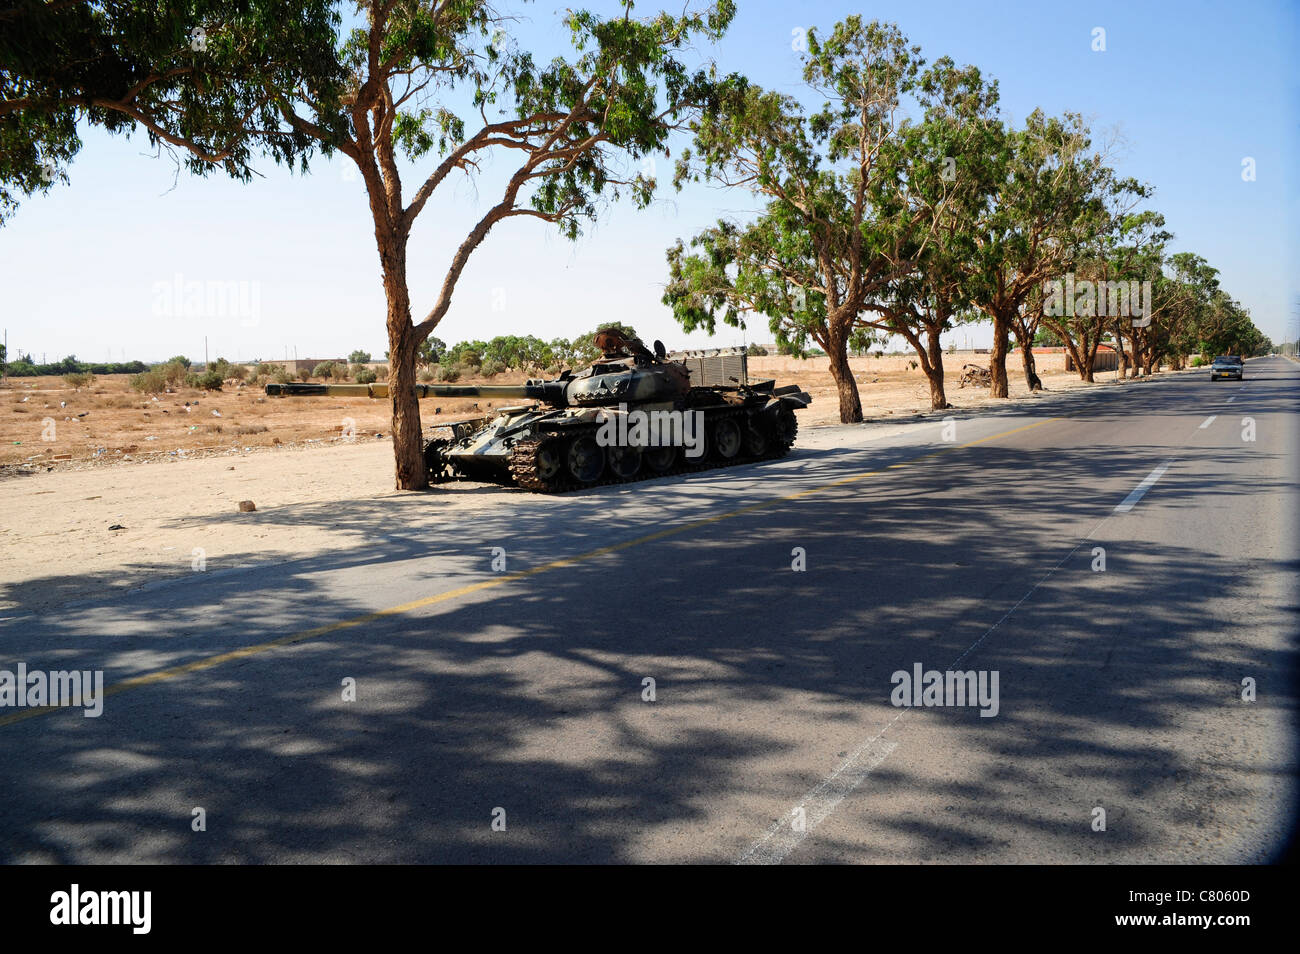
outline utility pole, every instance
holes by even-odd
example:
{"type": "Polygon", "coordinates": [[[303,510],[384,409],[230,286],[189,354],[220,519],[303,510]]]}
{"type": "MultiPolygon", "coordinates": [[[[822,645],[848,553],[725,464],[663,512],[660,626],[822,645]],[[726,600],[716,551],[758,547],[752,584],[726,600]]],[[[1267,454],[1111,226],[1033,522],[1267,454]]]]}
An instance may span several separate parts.
{"type": "Polygon", "coordinates": [[[208,356],[208,338],[205,334],[204,339],[204,353],[205,357],[204,364],[205,372],[208,368],[209,359],[208,356]]]}

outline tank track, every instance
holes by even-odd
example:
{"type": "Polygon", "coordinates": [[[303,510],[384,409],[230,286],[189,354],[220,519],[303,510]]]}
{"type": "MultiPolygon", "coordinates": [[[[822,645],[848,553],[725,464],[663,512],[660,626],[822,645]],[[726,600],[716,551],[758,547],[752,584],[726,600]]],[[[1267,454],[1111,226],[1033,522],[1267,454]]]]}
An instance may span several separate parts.
{"type": "MultiPolygon", "coordinates": [[[[644,464],[633,476],[621,477],[606,468],[598,480],[586,483],[577,481],[563,465],[554,477],[547,479],[540,475],[537,464],[537,451],[548,441],[565,442],[583,435],[595,435],[600,426],[596,425],[568,428],[561,434],[545,434],[517,441],[510,455],[509,470],[515,485],[534,492],[556,493],[706,471],[782,458],[788,454],[797,435],[798,419],[790,411],[788,436],[784,441],[769,430],[768,436],[771,446],[762,455],[747,455],[743,450],[731,459],[720,459],[707,452],[699,458],[691,459],[679,453],[675,465],[662,471],[652,471],[644,464]]],[[[748,417],[752,412],[744,407],[739,406],[708,414],[707,425],[725,417],[748,417]]]]}

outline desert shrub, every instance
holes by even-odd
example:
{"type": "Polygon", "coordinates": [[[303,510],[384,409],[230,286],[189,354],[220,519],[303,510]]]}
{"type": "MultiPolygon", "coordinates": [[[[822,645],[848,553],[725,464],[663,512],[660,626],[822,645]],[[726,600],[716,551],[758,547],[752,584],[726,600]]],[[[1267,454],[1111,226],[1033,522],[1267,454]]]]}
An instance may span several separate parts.
{"type": "Polygon", "coordinates": [[[358,349],[351,352],[348,358],[349,362],[362,364],[370,362],[372,360],[369,352],[358,349]]]}
{"type": "Polygon", "coordinates": [[[382,365],[375,369],[376,375],[381,379],[387,380],[390,374],[390,369],[387,365],[382,365]]]}
{"type": "Polygon", "coordinates": [[[310,376],[322,378],[330,378],[334,371],[334,362],[330,361],[317,363],[310,376]]]}
{"type": "Polygon", "coordinates": [[[75,372],[63,375],[64,382],[71,387],[78,388],[84,387],[94,383],[95,379],[95,375],[87,372],[75,372]]]}
{"type": "Polygon", "coordinates": [[[189,373],[189,364],[183,363],[178,359],[173,359],[160,367],[166,381],[170,385],[177,386],[184,383],[189,373]]]}
{"type": "Polygon", "coordinates": [[[214,370],[221,374],[224,379],[230,379],[242,381],[247,377],[247,369],[242,365],[230,363],[226,358],[219,358],[209,366],[208,370],[214,370]]]}
{"type": "Polygon", "coordinates": [[[299,378],[304,382],[309,382],[313,376],[311,371],[305,368],[299,371],[299,378]]]}
{"type": "Polygon", "coordinates": [[[461,370],[459,366],[455,365],[439,365],[439,379],[444,382],[453,383],[457,381],[461,376],[461,370]]]}
{"type": "Polygon", "coordinates": [[[378,378],[376,372],[362,366],[359,370],[355,371],[354,376],[356,382],[360,384],[370,384],[375,382],[378,378]]]}
{"type": "Polygon", "coordinates": [[[419,371],[418,376],[419,383],[432,383],[438,378],[431,369],[426,368],[419,371]]]}
{"type": "Polygon", "coordinates": [[[479,373],[485,377],[492,377],[505,371],[506,369],[505,364],[496,359],[485,359],[480,366],[479,373]]]}
{"type": "Polygon", "coordinates": [[[207,390],[221,390],[224,379],[219,371],[213,369],[198,373],[191,373],[186,376],[184,383],[189,387],[207,390]]]}
{"type": "Polygon", "coordinates": [[[132,376],[129,383],[132,388],[143,393],[159,393],[165,391],[169,383],[168,376],[162,367],[152,369],[132,376]]]}

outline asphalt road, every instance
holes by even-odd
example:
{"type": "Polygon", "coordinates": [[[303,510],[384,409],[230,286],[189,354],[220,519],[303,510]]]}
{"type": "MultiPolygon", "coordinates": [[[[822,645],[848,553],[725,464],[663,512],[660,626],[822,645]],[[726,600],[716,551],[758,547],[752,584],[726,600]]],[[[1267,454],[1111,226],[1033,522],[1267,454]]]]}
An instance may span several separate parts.
{"type": "Polygon", "coordinates": [[[373,547],[168,581],[113,600],[90,600],[0,622],[1,667],[102,669],[110,690],[98,719],[70,710],[0,709],[0,851],[7,862],[1230,862],[1266,860],[1281,846],[1295,813],[1300,366],[1270,357],[1248,362],[1245,382],[1210,382],[1205,372],[1054,396],[976,416],[810,432],[784,461],[546,499],[512,491],[511,504],[454,524],[420,513],[421,498],[395,497],[377,526],[372,507],[311,514],[337,524],[370,520],[373,547]],[[893,673],[921,668],[998,673],[997,715],[969,706],[895,707],[893,673]],[[492,569],[494,547],[504,548],[505,571],[492,569]]]}

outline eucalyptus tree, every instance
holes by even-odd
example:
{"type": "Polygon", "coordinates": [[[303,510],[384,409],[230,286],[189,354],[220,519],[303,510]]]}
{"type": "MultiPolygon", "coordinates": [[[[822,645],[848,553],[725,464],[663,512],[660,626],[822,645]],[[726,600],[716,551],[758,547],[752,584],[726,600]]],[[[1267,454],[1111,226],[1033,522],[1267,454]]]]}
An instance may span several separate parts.
{"type": "Polygon", "coordinates": [[[887,146],[899,152],[899,179],[883,194],[880,210],[881,219],[911,230],[912,222],[933,222],[917,249],[908,249],[899,264],[910,259],[914,267],[889,284],[884,293],[867,303],[864,323],[880,332],[902,336],[912,346],[929,384],[932,410],[947,408],[941,335],[960,322],[972,320],[978,313],[972,300],[976,254],[974,231],[996,191],[997,153],[1004,136],[997,115],[997,82],[986,82],[974,66],[958,68],[945,56],[921,75],[918,97],[925,109],[921,123],[904,123],[897,141],[887,146]]]}
{"type": "MultiPolygon", "coordinates": [[[[1053,293],[1045,297],[1057,307],[1043,307],[1040,320],[1061,338],[1083,381],[1094,382],[1096,357],[1103,339],[1110,334],[1120,350],[1126,333],[1138,342],[1153,319],[1154,303],[1145,263],[1158,256],[1172,235],[1163,229],[1164,216],[1152,210],[1138,211],[1137,205],[1150,196],[1150,189],[1132,179],[1119,178],[1103,167],[1097,181],[1100,213],[1092,222],[1093,234],[1079,241],[1066,279],[1053,281],[1053,293]]],[[[1135,364],[1141,348],[1135,345],[1133,352],[1135,364]]]]}
{"type": "Polygon", "coordinates": [[[990,358],[991,392],[994,397],[1008,397],[1006,362],[1010,338],[1014,335],[1024,357],[1027,383],[1031,389],[1042,388],[1033,364],[1032,347],[1038,323],[1033,305],[1046,281],[1063,278],[1082,240],[1096,233],[1102,213],[1099,181],[1107,175],[1102,154],[1092,150],[1090,134],[1080,115],[1068,113],[1058,119],[1036,110],[1027,117],[1023,127],[1009,131],[1000,156],[999,187],[994,203],[973,232],[978,245],[977,288],[973,297],[993,325],[993,344],[990,358]]]}
{"type": "Polygon", "coordinates": [[[704,114],[696,124],[693,148],[678,158],[677,183],[701,180],[750,191],[766,201],[761,213],[747,225],[725,219],[667,250],[670,277],[663,298],[684,328],[714,330],[718,321],[741,328],[750,314],[763,315],[782,350],[804,351],[812,341],[826,353],[837,389],[841,422],[862,420],[860,396],[847,359],[851,339],[863,329],[866,306],[915,268],[917,256],[935,225],[932,217],[887,222],[880,212],[890,204],[889,191],[899,180],[902,155],[897,147],[906,99],[917,87],[923,59],[897,27],[852,16],[835,25],[827,37],[811,29],[802,74],[807,93],[824,103],[810,112],[793,96],[742,83],[731,86],[714,111],[704,114]]]}
{"type": "Polygon", "coordinates": [[[103,0],[97,3],[49,3],[38,0],[14,0],[0,11],[0,224],[12,217],[21,199],[69,178],[68,165],[81,148],[79,123],[119,134],[142,128],[155,148],[180,147],[188,170],[203,175],[219,169],[245,182],[254,175],[253,162],[259,154],[300,169],[322,144],[317,138],[280,126],[279,94],[303,87],[321,102],[336,101],[343,88],[344,72],[333,53],[340,15],[331,0],[175,0],[166,4],[129,0],[103,0]]]}
{"type": "MultiPolygon", "coordinates": [[[[357,165],[366,189],[385,295],[397,488],[418,489],[427,485],[415,384],[419,351],[445,315],[467,263],[497,224],[525,216],[553,224],[567,238],[576,238],[604,200],[628,193],[639,207],[650,201],[656,182],[639,169],[644,157],[665,150],[669,136],[714,97],[718,81],[711,68],[688,66],[693,44],[718,38],[734,16],[734,0],[718,0],[706,9],[634,19],[628,0],[619,16],[604,18],[578,9],[563,15],[574,53],[540,64],[509,41],[504,19],[484,0],[363,0],[355,5],[357,26],[345,30],[339,8],[314,2],[198,4],[180,13],[158,13],[145,3],[105,3],[95,29],[109,54],[135,68],[103,78],[109,95],[75,94],[72,83],[48,82],[49,104],[107,109],[147,128],[154,137],[189,150],[192,169],[218,165],[243,178],[256,150],[306,165],[314,148],[339,153],[357,165]],[[435,299],[414,312],[408,285],[408,242],[413,226],[432,197],[495,156],[509,161],[505,184],[453,252],[435,299]],[[124,52],[139,33],[160,22],[167,25],[163,38],[139,52],[124,52]],[[234,69],[244,48],[251,47],[264,69],[234,69]],[[265,49],[263,29],[292,39],[265,49]],[[408,193],[403,174],[418,168],[408,193]],[[293,24],[308,14],[306,33],[293,24]],[[160,77],[150,85],[139,73],[160,77]]],[[[29,116],[47,124],[51,150],[69,149],[67,118],[55,105],[24,105],[26,80],[20,75],[13,98],[19,131],[29,116]]],[[[30,66],[48,68],[68,53],[63,33],[48,41],[44,27],[33,34],[47,48],[30,66]]],[[[6,64],[18,44],[5,36],[6,64]]]]}

